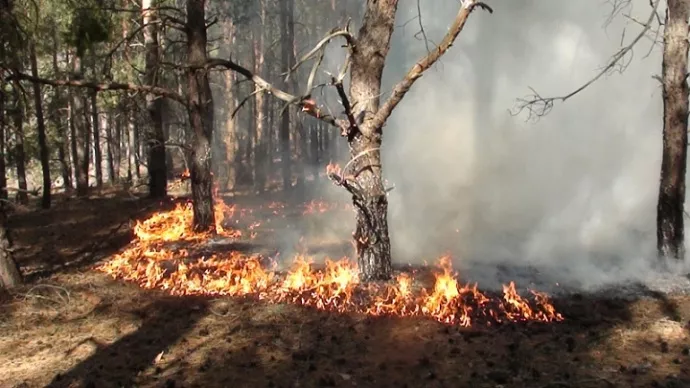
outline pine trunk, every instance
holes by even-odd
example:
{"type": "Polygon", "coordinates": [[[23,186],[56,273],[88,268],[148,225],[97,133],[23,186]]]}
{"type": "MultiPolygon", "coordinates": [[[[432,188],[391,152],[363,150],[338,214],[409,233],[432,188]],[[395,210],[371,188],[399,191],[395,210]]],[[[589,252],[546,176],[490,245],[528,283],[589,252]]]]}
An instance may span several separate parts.
{"type": "MultiPolygon", "coordinates": [[[[43,193],[42,194],[42,208],[46,209],[50,208],[51,202],[51,188],[52,184],[51,180],[50,171],[49,152],[46,139],[46,130],[43,112],[42,97],[42,89],[40,83],[33,83],[34,101],[36,113],[39,151],[42,170],[43,193]]],[[[30,46],[30,52],[31,72],[34,77],[38,77],[38,70],[35,46],[32,42],[30,46]]]]}
{"type": "Polygon", "coordinates": [[[22,283],[22,275],[12,255],[11,244],[8,231],[6,228],[6,218],[4,206],[0,206],[0,289],[9,289],[17,286],[22,283]]]}
{"type": "Polygon", "coordinates": [[[688,103],[689,103],[687,78],[688,70],[688,27],[689,5],[687,0],[668,0],[668,6],[664,36],[664,44],[662,70],[664,114],[663,139],[663,150],[660,185],[657,213],[657,243],[660,257],[684,260],[684,219],[685,181],[687,157],[688,103]]]}
{"type": "Polygon", "coordinates": [[[211,172],[212,163],[211,152],[211,140],[213,136],[213,122],[214,116],[212,95],[207,72],[204,68],[207,58],[207,34],[205,24],[205,0],[187,0],[187,56],[190,68],[188,76],[189,120],[193,131],[192,148],[188,157],[190,164],[190,176],[192,193],[194,220],[194,230],[202,232],[215,231],[215,221],[213,205],[213,178],[211,172]]]}
{"type": "MultiPolygon", "coordinates": [[[[148,156],[149,194],[152,198],[164,198],[167,194],[167,174],[165,144],[165,137],[163,128],[162,99],[149,93],[146,97],[147,109],[151,119],[151,126],[146,132],[148,156]]],[[[143,28],[146,53],[145,76],[145,84],[150,85],[158,85],[158,78],[159,49],[157,19],[156,11],[151,9],[155,6],[155,0],[142,0],[143,28]]]]}

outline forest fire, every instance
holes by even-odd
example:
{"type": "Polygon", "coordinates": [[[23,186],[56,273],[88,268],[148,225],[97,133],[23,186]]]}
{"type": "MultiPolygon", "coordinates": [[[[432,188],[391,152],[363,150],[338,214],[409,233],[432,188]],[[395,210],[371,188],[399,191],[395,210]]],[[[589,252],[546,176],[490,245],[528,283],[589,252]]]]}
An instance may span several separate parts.
{"type": "MultiPolygon", "coordinates": [[[[129,247],[98,268],[112,277],[134,282],[144,288],[165,290],[174,295],[250,296],[270,303],[292,303],[329,311],[359,313],[374,316],[427,317],[446,324],[469,326],[478,322],[487,324],[531,321],[550,322],[563,320],[545,294],[533,291],[530,300],[519,295],[513,282],[503,287],[503,295],[488,295],[479,291],[476,285],[460,285],[451,265],[450,257],[443,257],[438,260],[434,286],[430,290],[417,286],[411,273],[401,273],[394,282],[387,284],[363,284],[359,282],[356,264],[347,258],[339,260],[326,260],[323,268],[317,268],[309,257],[297,256],[287,273],[278,273],[275,263],[257,255],[252,256],[235,251],[198,257],[191,254],[201,242],[211,236],[193,232],[191,227],[192,211],[190,204],[179,204],[172,210],[158,213],[135,225],[134,231],[136,238],[129,247]]],[[[219,235],[236,240],[243,235],[240,231],[225,227],[221,224],[245,213],[218,201],[215,208],[219,235]]],[[[333,207],[312,202],[305,206],[305,212],[320,212],[333,207]]],[[[273,204],[268,208],[278,216],[285,206],[273,204]]]]}

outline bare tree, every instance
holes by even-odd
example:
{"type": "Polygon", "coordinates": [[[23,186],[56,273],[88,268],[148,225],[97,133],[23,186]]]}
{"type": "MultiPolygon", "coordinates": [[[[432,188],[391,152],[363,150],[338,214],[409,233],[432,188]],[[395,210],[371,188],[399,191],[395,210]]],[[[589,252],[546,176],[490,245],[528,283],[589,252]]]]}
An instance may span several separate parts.
{"type": "MultiPolygon", "coordinates": [[[[51,202],[51,182],[49,158],[49,152],[46,140],[46,133],[45,122],[43,112],[41,85],[37,83],[33,84],[34,98],[37,122],[38,140],[42,172],[43,184],[42,207],[46,209],[50,208],[51,202]]],[[[38,70],[35,45],[32,41],[30,45],[30,55],[31,71],[33,76],[38,76],[38,70]]]]}
{"type": "Polygon", "coordinates": [[[381,105],[381,91],[382,76],[393,30],[398,1],[384,1],[368,0],[359,32],[356,37],[347,28],[331,32],[293,66],[292,71],[309,59],[315,59],[304,95],[296,96],[274,87],[259,76],[232,61],[217,59],[209,60],[209,66],[223,66],[239,73],[276,97],[289,103],[297,104],[303,111],[340,129],[340,134],[347,139],[350,148],[351,160],[341,171],[329,170],[329,177],[338,185],[343,187],[351,194],[356,211],[356,229],[353,235],[356,248],[361,279],[366,281],[390,279],[392,272],[390,242],[387,219],[387,190],[383,185],[380,151],[384,126],[393,111],[413,85],[451,46],[465,25],[470,14],[477,7],[492,11],[487,5],[475,0],[464,0],[451,26],[439,45],[418,61],[395,86],[389,98],[381,105]],[[337,118],[323,111],[311,97],[314,77],[323,58],[325,47],[334,38],[344,38],[348,52],[348,56],[338,75],[332,77],[331,84],[336,88],[344,109],[344,118],[337,118]],[[350,74],[349,96],[342,85],[349,68],[350,74]]]}

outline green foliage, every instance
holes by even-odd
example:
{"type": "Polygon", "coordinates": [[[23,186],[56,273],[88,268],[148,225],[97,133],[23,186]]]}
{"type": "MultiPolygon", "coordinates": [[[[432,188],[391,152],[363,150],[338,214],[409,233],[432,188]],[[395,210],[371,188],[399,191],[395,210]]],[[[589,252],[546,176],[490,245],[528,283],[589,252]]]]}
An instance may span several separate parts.
{"type": "Polygon", "coordinates": [[[76,48],[78,56],[82,56],[88,50],[92,49],[95,44],[100,43],[107,42],[110,38],[113,25],[109,12],[99,7],[92,6],[88,0],[81,0],[82,4],[74,9],[68,31],[67,38],[67,42],[76,48]]]}

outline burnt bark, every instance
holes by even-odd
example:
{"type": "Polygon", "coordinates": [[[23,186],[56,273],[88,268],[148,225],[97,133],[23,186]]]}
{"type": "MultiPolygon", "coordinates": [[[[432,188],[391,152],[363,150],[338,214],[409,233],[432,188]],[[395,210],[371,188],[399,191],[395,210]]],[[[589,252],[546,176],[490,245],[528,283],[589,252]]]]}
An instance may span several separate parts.
{"type": "MultiPolygon", "coordinates": [[[[163,127],[162,106],[162,98],[147,93],[146,100],[147,108],[151,121],[151,126],[146,132],[146,143],[148,150],[149,195],[153,198],[164,198],[167,194],[167,174],[165,144],[165,136],[163,127]]],[[[142,0],[142,16],[145,27],[143,28],[146,53],[145,76],[145,83],[151,86],[158,85],[159,48],[157,18],[156,11],[152,10],[156,2],[152,0],[142,0]]]]}
{"type": "Polygon", "coordinates": [[[657,214],[657,244],[659,255],[663,258],[684,259],[684,221],[685,181],[687,157],[688,103],[689,103],[687,78],[688,70],[688,19],[690,2],[686,0],[668,0],[668,5],[664,35],[664,44],[662,70],[664,116],[663,137],[663,150],[657,214]]]}
{"type": "Polygon", "coordinates": [[[6,224],[6,216],[4,206],[0,206],[0,289],[9,289],[17,286],[21,284],[23,279],[19,268],[12,255],[11,242],[6,224]]]}
{"type": "Polygon", "coordinates": [[[189,62],[188,81],[188,100],[189,119],[193,134],[192,145],[188,158],[190,165],[190,175],[192,194],[194,219],[193,223],[194,230],[201,232],[215,231],[215,219],[213,205],[213,178],[211,172],[212,163],[211,152],[211,140],[213,136],[213,124],[214,116],[212,95],[207,71],[204,67],[207,60],[207,33],[205,23],[205,0],[187,0],[187,57],[189,62]]]}
{"type": "MultiPolygon", "coordinates": [[[[50,208],[51,202],[51,182],[49,156],[49,152],[46,139],[46,133],[45,122],[43,113],[42,94],[41,85],[37,83],[33,83],[34,101],[36,113],[39,151],[42,170],[42,179],[43,189],[41,205],[45,209],[50,208]]],[[[33,76],[38,77],[38,71],[35,44],[30,44],[30,55],[31,71],[33,76]]]]}

